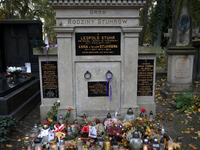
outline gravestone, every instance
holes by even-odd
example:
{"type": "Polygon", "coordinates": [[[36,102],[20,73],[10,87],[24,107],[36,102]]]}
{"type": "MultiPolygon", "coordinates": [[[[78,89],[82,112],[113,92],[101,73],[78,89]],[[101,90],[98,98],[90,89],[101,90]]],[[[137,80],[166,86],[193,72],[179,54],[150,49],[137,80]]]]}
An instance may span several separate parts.
{"type": "Polygon", "coordinates": [[[168,64],[167,71],[168,69],[167,78],[166,89],[161,89],[161,94],[166,97],[173,95],[174,92],[192,92],[193,90],[193,70],[194,54],[196,53],[195,48],[191,46],[192,37],[191,36],[192,27],[191,24],[191,15],[190,2],[192,1],[186,0],[177,0],[176,7],[176,16],[172,34],[173,34],[171,43],[170,47],[166,51],[168,55],[168,64]]]}
{"type": "MultiPolygon", "coordinates": [[[[147,52],[148,50],[144,49],[140,51],[138,47],[138,38],[142,28],[139,24],[139,9],[144,6],[146,1],[136,0],[117,0],[119,1],[90,0],[86,1],[79,0],[75,1],[49,1],[56,11],[56,25],[54,29],[57,34],[58,45],[56,52],[53,48],[49,48],[46,58],[46,52],[41,53],[34,48],[34,54],[39,56],[40,79],[43,80],[42,70],[43,62],[47,65],[51,64],[57,60],[58,94],[55,98],[56,92],[51,92],[54,97],[44,97],[49,91],[42,91],[47,84],[40,82],[41,88],[41,95],[42,103],[40,107],[41,113],[41,118],[45,117],[48,112],[55,101],[59,99],[61,104],[58,110],[58,115],[65,116],[68,108],[72,108],[69,120],[71,123],[75,118],[79,119],[81,115],[86,114],[91,117],[97,116],[101,119],[105,118],[109,111],[114,117],[115,111],[122,115],[116,117],[122,119],[127,112],[128,108],[132,108],[136,116],[140,113],[140,108],[145,108],[148,112],[153,111],[155,114],[155,103],[154,99],[155,93],[155,62],[156,58],[155,51],[147,52]]],[[[50,83],[52,90],[56,84],[50,83]]]]}
{"type": "Polygon", "coordinates": [[[42,24],[40,21],[36,20],[1,20],[0,23],[0,36],[0,54],[1,52],[0,67],[2,71],[2,72],[6,72],[7,66],[25,66],[25,63],[30,62],[31,64],[31,72],[36,74],[37,75],[39,70],[38,67],[38,59],[37,57],[33,55],[33,51],[32,50],[33,46],[38,40],[42,40],[42,24]]]}

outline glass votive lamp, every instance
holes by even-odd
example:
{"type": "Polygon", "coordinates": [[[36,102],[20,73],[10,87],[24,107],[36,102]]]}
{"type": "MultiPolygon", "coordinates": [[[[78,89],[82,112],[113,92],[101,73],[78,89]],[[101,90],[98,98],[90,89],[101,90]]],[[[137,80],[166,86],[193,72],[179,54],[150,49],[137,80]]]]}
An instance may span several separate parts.
{"type": "Polygon", "coordinates": [[[37,124],[35,124],[33,130],[35,133],[37,137],[39,130],[37,124]]]}
{"type": "Polygon", "coordinates": [[[59,149],[61,150],[65,150],[65,141],[61,138],[60,142],[59,143],[59,149]]]}
{"type": "Polygon", "coordinates": [[[143,150],[148,150],[148,139],[144,139],[143,146],[143,150]]]}
{"type": "Polygon", "coordinates": [[[152,123],[153,119],[153,112],[151,111],[149,115],[149,119],[152,123]]]}
{"type": "Polygon", "coordinates": [[[160,150],[165,150],[165,144],[163,136],[160,141],[160,145],[159,143],[160,147],[160,150]]]}
{"type": "Polygon", "coordinates": [[[124,147],[122,143],[119,147],[119,150],[124,150],[124,147]]]}
{"type": "Polygon", "coordinates": [[[130,107],[127,111],[127,113],[124,117],[124,122],[129,122],[134,120],[135,118],[135,116],[132,109],[130,107]]]}
{"type": "Polygon", "coordinates": [[[103,137],[101,135],[98,139],[98,142],[102,149],[105,148],[102,146],[104,146],[103,142],[104,143],[103,137]]]}
{"type": "Polygon", "coordinates": [[[42,150],[42,138],[40,138],[36,137],[34,140],[35,146],[35,150],[42,150]]]}
{"type": "Polygon", "coordinates": [[[31,142],[28,135],[26,135],[24,141],[24,146],[25,150],[31,150],[32,146],[31,142]]]}
{"type": "Polygon", "coordinates": [[[58,150],[57,143],[55,139],[53,139],[49,141],[50,146],[50,150],[58,150]]]}
{"type": "Polygon", "coordinates": [[[59,123],[62,124],[63,124],[63,116],[61,114],[59,117],[59,123]]]}
{"type": "Polygon", "coordinates": [[[168,150],[173,150],[173,141],[172,140],[168,140],[168,150]]]}
{"type": "Polygon", "coordinates": [[[78,150],[82,150],[83,144],[83,142],[81,138],[79,136],[77,139],[77,146],[78,150]]]}

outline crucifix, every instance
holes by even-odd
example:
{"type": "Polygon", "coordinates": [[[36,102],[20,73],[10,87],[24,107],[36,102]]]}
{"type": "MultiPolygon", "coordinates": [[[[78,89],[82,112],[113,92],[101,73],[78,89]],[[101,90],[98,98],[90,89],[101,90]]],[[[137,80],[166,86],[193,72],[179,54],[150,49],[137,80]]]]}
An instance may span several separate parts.
{"type": "Polygon", "coordinates": [[[172,28],[169,28],[168,31],[168,33],[164,33],[164,37],[168,37],[169,38],[168,41],[167,46],[169,47],[171,45],[172,37],[172,28]]]}
{"type": "Polygon", "coordinates": [[[16,35],[14,36],[12,36],[12,38],[16,38],[16,42],[17,50],[17,54],[19,54],[18,42],[18,38],[22,38],[22,36],[18,36],[18,31],[16,29],[16,35]]]}

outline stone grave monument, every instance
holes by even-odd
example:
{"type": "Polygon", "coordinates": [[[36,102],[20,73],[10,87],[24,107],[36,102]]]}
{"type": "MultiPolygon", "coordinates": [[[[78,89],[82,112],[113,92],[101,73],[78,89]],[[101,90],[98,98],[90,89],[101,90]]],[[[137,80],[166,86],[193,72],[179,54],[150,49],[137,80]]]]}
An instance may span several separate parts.
{"type": "Polygon", "coordinates": [[[191,35],[192,33],[191,18],[190,1],[188,0],[178,0],[176,4],[175,24],[174,25],[172,34],[172,38],[170,47],[166,51],[168,55],[168,62],[167,71],[168,69],[167,78],[166,89],[161,89],[161,94],[166,97],[171,97],[174,93],[175,92],[192,92],[193,90],[193,70],[194,54],[196,53],[195,48],[191,46],[192,44],[192,39],[191,35]]]}
{"type": "Polygon", "coordinates": [[[155,104],[154,100],[155,92],[155,84],[156,48],[149,49],[144,47],[138,48],[138,38],[142,28],[139,24],[139,10],[145,4],[145,0],[83,0],[78,0],[72,1],[64,0],[58,1],[59,0],[49,1],[56,11],[56,25],[54,29],[57,34],[58,47],[50,48],[42,53],[34,48],[34,54],[39,55],[41,95],[41,119],[46,116],[55,101],[60,100],[60,106],[58,110],[58,116],[61,115],[65,116],[69,107],[72,108],[69,123],[86,113],[90,118],[95,116],[104,119],[109,111],[113,117],[116,112],[121,115],[117,117],[122,119],[130,107],[134,110],[135,116],[139,115],[141,107],[147,109],[147,115],[151,111],[155,112],[155,104]]]}

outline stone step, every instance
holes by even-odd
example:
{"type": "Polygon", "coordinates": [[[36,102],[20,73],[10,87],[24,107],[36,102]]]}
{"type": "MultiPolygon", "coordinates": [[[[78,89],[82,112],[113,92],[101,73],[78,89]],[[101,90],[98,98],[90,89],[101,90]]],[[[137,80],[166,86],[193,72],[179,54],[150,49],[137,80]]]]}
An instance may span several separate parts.
{"type": "Polygon", "coordinates": [[[28,83],[16,90],[3,97],[0,97],[0,117],[17,117],[18,120],[22,119],[25,114],[33,108],[35,104],[37,104],[40,100],[40,90],[39,79],[36,79],[28,83]]]}

